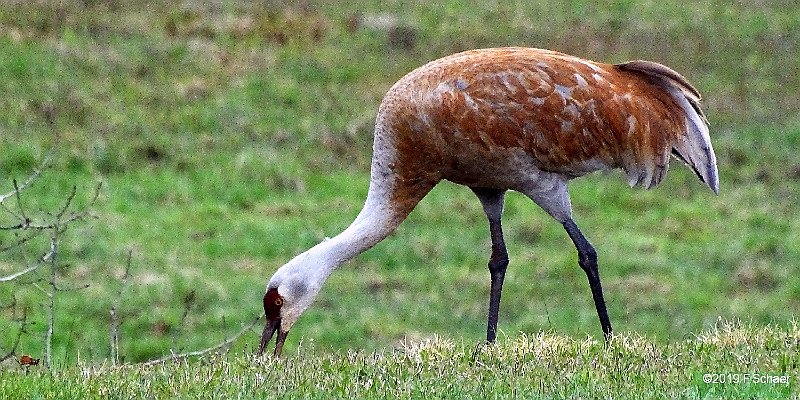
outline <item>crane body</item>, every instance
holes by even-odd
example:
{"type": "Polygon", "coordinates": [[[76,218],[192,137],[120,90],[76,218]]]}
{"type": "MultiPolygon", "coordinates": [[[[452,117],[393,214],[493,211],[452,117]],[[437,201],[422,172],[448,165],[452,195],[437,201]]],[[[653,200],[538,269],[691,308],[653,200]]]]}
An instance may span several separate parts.
{"type": "Polygon", "coordinates": [[[497,48],[467,51],[430,62],[401,78],[386,94],[376,117],[369,191],[362,211],[345,231],[299,255],[278,270],[268,284],[263,304],[267,318],[259,354],[275,332],[279,332],[275,352],[279,354],[289,328],[312,302],[330,273],[343,263],[378,243],[391,233],[438,182],[448,180],[471,188],[481,203],[489,221],[492,249],[489,266],[491,280],[487,340],[495,341],[502,284],[508,262],[501,222],[505,192],[510,189],[524,194],[562,224],[579,254],[579,264],[586,274],[605,337],[612,333],[600,283],[596,252],[573,221],[567,184],[570,180],[598,170],[623,169],[630,186],[655,187],[665,176],[671,155],[683,160],[709,188],[718,193],[718,178],[716,161],[697,90],[682,76],[661,64],[641,60],[616,65],[599,63],[548,50],[524,48],[497,48]]]}

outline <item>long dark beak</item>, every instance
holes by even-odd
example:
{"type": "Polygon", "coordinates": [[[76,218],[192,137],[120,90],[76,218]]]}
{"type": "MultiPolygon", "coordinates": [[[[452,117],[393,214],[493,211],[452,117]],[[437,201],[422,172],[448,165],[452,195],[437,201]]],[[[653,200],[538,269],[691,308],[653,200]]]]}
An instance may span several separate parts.
{"type": "Polygon", "coordinates": [[[288,333],[283,331],[280,329],[281,323],[281,318],[276,318],[273,320],[267,320],[265,327],[262,334],[260,345],[258,352],[259,356],[263,355],[265,348],[272,338],[276,331],[278,332],[276,340],[276,344],[274,354],[277,357],[281,355],[282,349],[288,333]]]}

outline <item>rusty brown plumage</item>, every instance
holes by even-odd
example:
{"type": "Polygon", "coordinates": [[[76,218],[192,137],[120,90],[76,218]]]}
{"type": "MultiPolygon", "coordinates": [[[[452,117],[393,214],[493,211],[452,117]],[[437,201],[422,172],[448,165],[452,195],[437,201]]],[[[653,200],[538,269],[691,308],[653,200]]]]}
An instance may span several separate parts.
{"type": "MultiPolygon", "coordinates": [[[[600,169],[623,168],[631,183],[652,187],[662,180],[674,147],[686,138],[690,118],[669,87],[686,96],[705,124],[705,119],[699,107],[699,93],[679,74],[660,64],[643,61],[614,65],[592,62],[552,51],[522,48],[503,48],[478,50],[461,53],[432,62],[410,73],[394,86],[384,102],[378,121],[386,123],[398,152],[397,172],[401,176],[427,180],[448,179],[467,184],[481,183],[479,174],[462,164],[474,164],[473,152],[485,154],[483,161],[492,162],[494,157],[504,157],[511,150],[522,150],[534,160],[538,168],[572,178],[600,169]]],[[[715,190],[715,183],[706,181],[715,190]]]]}

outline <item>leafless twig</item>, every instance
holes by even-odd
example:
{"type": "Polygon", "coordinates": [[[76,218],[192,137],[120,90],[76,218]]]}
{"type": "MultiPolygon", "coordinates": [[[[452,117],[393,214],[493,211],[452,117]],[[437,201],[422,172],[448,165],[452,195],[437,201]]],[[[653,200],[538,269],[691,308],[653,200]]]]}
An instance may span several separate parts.
{"type": "MultiPolygon", "coordinates": [[[[49,167],[52,157],[53,151],[50,150],[38,167],[34,168],[32,172],[22,184],[18,184],[16,179],[12,180],[14,190],[8,193],[0,195],[0,206],[9,214],[18,218],[22,221],[20,225],[13,229],[18,229],[30,222],[30,220],[25,213],[21,200],[21,192],[30,187],[41,174],[44,169],[49,167]],[[12,196],[16,198],[19,213],[12,210],[3,202],[12,196]]],[[[20,243],[0,249],[0,251],[4,251],[20,243]]],[[[6,227],[2,227],[1,229],[9,229],[6,227]]]]}
{"type": "MultiPolygon", "coordinates": [[[[37,230],[34,230],[28,235],[18,239],[13,243],[9,245],[4,246],[0,246],[0,252],[8,251],[13,248],[21,246],[31,240],[40,235],[43,230],[37,230]]],[[[0,230],[4,230],[1,226],[0,230]]]]}
{"type": "Polygon", "coordinates": [[[16,279],[21,276],[33,271],[37,269],[42,264],[36,264],[34,265],[29,267],[23,270],[7,276],[1,277],[0,278],[0,282],[7,282],[16,279]]]}
{"type": "Polygon", "coordinates": [[[51,237],[50,246],[51,246],[50,269],[50,277],[49,284],[50,288],[46,291],[47,301],[47,328],[45,342],[45,365],[49,370],[51,366],[51,348],[54,325],[55,303],[56,284],[57,272],[58,238],[59,240],[59,229],[55,228],[51,237]]]}
{"type": "Polygon", "coordinates": [[[31,186],[34,181],[41,175],[41,171],[48,167],[52,158],[52,152],[49,152],[45,157],[41,164],[36,168],[34,168],[32,172],[25,181],[21,185],[17,185],[15,180],[14,184],[15,188],[14,191],[1,195],[0,196],[0,204],[8,198],[13,196],[17,196],[21,191],[31,186]]]}
{"type": "Polygon", "coordinates": [[[22,221],[23,226],[27,226],[27,224],[32,220],[26,215],[23,204],[22,204],[20,192],[16,179],[13,179],[12,182],[13,182],[15,197],[17,201],[17,206],[20,213],[20,217],[22,221]]]}
{"type": "MultiPolygon", "coordinates": [[[[8,352],[4,355],[0,357],[0,363],[14,356],[15,355],[20,343],[22,335],[26,333],[27,321],[27,312],[25,308],[23,308],[23,313],[20,319],[20,327],[17,333],[14,343],[8,352]]],[[[16,300],[12,306],[16,307],[16,300]]]]}
{"type": "Polygon", "coordinates": [[[52,364],[52,338],[54,329],[55,305],[55,296],[59,289],[57,285],[57,275],[60,236],[66,229],[68,223],[88,216],[90,208],[98,198],[101,185],[98,184],[93,198],[87,207],[80,212],[72,214],[66,218],[64,217],[71,206],[76,194],[76,187],[74,186],[61,208],[55,215],[51,224],[50,250],[48,259],[50,268],[49,286],[46,291],[47,303],[47,329],[45,339],[45,366],[49,369],[52,364]]]}
{"type": "Polygon", "coordinates": [[[127,283],[130,273],[132,254],[132,250],[129,250],[125,268],[124,274],[121,280],[121,285],[110,311],[111,317],[110,340],[111,363],[115,366],[119,364],[119,333],[120,319],[118,314],[118,310],[123,292],[127,288],[127,283]]]}
{"type": "Polygon", "coordinates": [[[66,212],[70,207],[75,197],[77,191],[77,187],[73,185],[71,190],[64,203],[62,207],[56,215],[56,223],[60,223],[62,218],[66,212]]]}
{"type": "MultiPolygon", "coordinates": [[[[46,155],[40,164],[21,183],[12,178],[13,191],[0,195],[0,215],[10,216],[11,223],[4,221],[0,228],[0,233],[9,231],[13,238],[0,246],[0,252],[18,248],[38,237],[45,232],[49,233],[49,251],[35,263],[9,275],[0,277],[0,282],[11,282],[38,270],[43,265],[49,267],[49,278],[39,276],[31,282],[24,283],[44,293],[46,300],[45,304],[47,325],[45,337],[45,346],[44,364],[49,369],[52,364],[52,340],[54,331],[56,296],[59,291],[76,290],[81,288],[61,288],[57,285],[60,257],[60,239],[72,222],[92,217],[91,210],[99,197],[101,185],[97,185],[94,194],[86,205],[77,209],[74,206],[77,189],[74,185],[60,208],[55,213],[29,213],[23,200],[23,191],[33,186],[45,169],[50,167],[52,158],[58,146],[54,145],[46,155]],[[5,201],[13,197],[17,201],[13,203],[5,201]]],[[[45,118],[57,140],[59,136],[55,122],[55,112],[51,103],[44,108],[45,118]]],[[[23,334],[27,333],[27,309],[20,323],[20,329],[13,348],[0,361],[12,357],[23,334]]]]}
{"type": "Polygon", "coordinates": [[[146,366],[150,366],[172,360],[173,361],[180,361],[189,358],[189,357],[200,356],[223,349],[226,349],[243,335],[254,327],[261,320],[263,316],[259,316],[235,335],[229,338],[217,345],[201,350],[178,354],[173,354],[143,363],[146,366]]]}
{"type": "Polygon", "coordinates": [[[179,333],[183,330],[186,319],[190,311],[194,305],[196,298],[196,290],[191,290],[188,294],[184,296],[183,301],[183,311],[180,319],[175,329],[172,330],[172,342],[173,346],[170,350],[173,355],[178,352],[175,345],[176,344],[179,333]]]}

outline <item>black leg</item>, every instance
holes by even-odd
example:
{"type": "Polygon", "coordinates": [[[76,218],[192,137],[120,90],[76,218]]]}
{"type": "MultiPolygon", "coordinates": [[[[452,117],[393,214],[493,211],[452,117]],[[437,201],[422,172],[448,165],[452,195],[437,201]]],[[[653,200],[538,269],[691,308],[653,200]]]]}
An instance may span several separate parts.
{"type": "Polygon", "coordinates": [[[599,274],[597,260],[597,254],[595,250],[579,229],[572,219],[568,219],[563,224],[569,236],[575,245],[579,256],[579,265],[585,272],[587,276],[605,340],[608,341],[612,333],[612,329],[608,315],[603,295],[599,274]]]}
{"type": "Polygon", "coordinates": [[[476,188],[471,188],[480,200],[489,221],[489,225],[492,245],[492,251],[488,265],[491,279],[489,309],[487,327],[487,342],[494,342],[496,338],[498,319],[500,300],[505,273],[509,262],[508,255],[504,241],[501,224],[501,220],[505,191],[496,189],[476,188]]]}
{"type": "Polygon", "coordinates": [[[490,296],[487,332],[487,342],[494,342],[496,337],[499,310],[502,288],[507,267],[509,262],[508,255],[503,238],[502,230],[500,220],[496,222],[490,221],[490,229],[492,241],[492,253],[488,265],[491,277],[490,296]]]}

